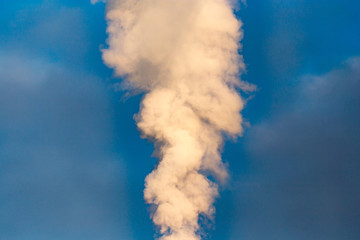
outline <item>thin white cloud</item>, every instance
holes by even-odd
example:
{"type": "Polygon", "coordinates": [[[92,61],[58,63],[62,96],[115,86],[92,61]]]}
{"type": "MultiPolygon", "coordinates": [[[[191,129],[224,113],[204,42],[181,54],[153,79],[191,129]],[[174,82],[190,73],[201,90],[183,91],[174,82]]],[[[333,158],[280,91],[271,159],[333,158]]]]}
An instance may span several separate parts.
{"type": "Polygon", "coordinates": [[[79,70],[75,72],[41,58],[35,58],[18,54],[0,55],[0,149],[0,195],[5,197],[0,198],[0,221],[1,237],[8,240],[23,239],[130,239],[126,207],[127,195],[123,182],[125,178],[121,159],[108,148],[113,136],[110,115],[110,105],[106,88],[100,80],[79,70]]]}
{"type": "Polygon", "coordinates": [[[94,4],[100,2],[104,2],[105,4],[106,0],[91,0],[91,3],[94,4]]]}
{"type": "Polygon", "coordinates": [[[358,174],[360,167],[359,155],[360,131],[360,57],[354,57],[349,59],[337,68],[325,74],[304,76],[301,83],[294,90],[296,98],[287,102],[282,110],[275,113],[270,118],[259,124],[253,126],[249,129],[245,142],[252,168],[249,176],[242,176],[243,180],[249,183],[238,195],[241,204],[238,209],[240,218],[235,226],[241,226],[242,232],[239,238],[239,228],[233,229],[234,239],[241,238],[252,240],[259,239],[322,239],[337,240],[349,235],[349,239],[356,239],[360,237],[357,224],[360,220],[359,216],[358,203],[360,199],[360,192],[355,190],[360,188],[360,178],[358,174]]]}
{"type": "Polygon", "coordinates": [[[43,59],[35,57],[31,57],[14,52],[2,51],[0,55],[0,81],[19,85],[25,87],[34,87],[38,86],[47,80],[52,80],[47,78],[49,71],[53,70],[57,67],[49,61],[44,61],[43,59]]]}

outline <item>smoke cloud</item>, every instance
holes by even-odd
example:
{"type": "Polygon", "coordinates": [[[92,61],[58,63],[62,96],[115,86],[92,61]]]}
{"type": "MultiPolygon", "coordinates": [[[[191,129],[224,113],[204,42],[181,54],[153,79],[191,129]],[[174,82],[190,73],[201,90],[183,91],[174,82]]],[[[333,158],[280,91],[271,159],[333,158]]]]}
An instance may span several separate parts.
{"type": "Polygon", "coordinates": [[[239,42],[242,38],[241,23],[233,13],[231,0],[108,0],[107,4],[108,36],[108,48],[102,51],[104,62],[115,70],[116,74],[126,80],[126,86],[146,93],[141,104],[141,109],[136,118],[138,127],[144,136],[154,141],[160,161],[155,170],[146,177],[144,195],[146,202],[154,206],[152,220],[160,228],[161,240],[197,240],[201,238],[199,216],[211,218],[215,211],[213,206],[214,200],[218,195],[218,185],[207,177],[210,173],[220,182],[225,181],[228,175],[220,156],[224,135],[235,137],[242,133],[242,118],[240,112],[245,104],[235,89],[252,90],[252,86],[238,79],[244,68],[242,57],[238,52],[240,46],[239,42]]]}

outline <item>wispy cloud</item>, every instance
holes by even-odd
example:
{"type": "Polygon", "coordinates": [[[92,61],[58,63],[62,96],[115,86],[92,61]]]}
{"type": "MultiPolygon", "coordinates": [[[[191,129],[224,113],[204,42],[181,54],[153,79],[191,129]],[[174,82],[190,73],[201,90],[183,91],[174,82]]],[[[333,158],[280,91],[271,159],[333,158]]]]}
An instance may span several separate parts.
{"type": "Polygon", "coordinates": [[[121,160],[111,149],[112,134],[110,104],[106,88],[99,79],[79,71],[75,72],[45,59],[25,56],[8,52],[0,56],[1,71],[0,78],[0,219],[1,237],[7,239],[125,239],[129,237],[127,218],[127,211],[124,205],[127,200],[127,195],[123,184],[125,177],[121,160]]]}
{"type": "MultiPolygon", "coordinates": [[[[305,76],[296,88],[296,97],[282,110],[273,114],[272,118],[252,127],[249,131],[246,140],[247,148],[253,171],[251,176],[245,177],[246,181],[254,184],[244,187],[239,197],[239,213],[243,237],[250,240],[266,238],[287,239],[340,239],[346,236],[350,239],[356,239],[360,237],[360,233],[357,226],[360,221],[358,203],[360,199],[360,179],[358,173],[360,169],[359,155],[360,133],[360,58],[356,57],[348,60],[340,67],[322,75],[316,76],[305,76]],[[262,230],[258,231],[260,225],[262,230]]],[[[234,234],[239,234],[237,229],[234,234]]]]}

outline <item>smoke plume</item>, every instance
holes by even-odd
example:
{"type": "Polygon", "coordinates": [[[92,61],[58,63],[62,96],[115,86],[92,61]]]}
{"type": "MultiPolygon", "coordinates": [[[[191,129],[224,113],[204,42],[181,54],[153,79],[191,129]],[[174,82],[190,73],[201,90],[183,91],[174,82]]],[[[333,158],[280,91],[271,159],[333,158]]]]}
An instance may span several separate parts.
{"type": "Polygon", "coordinates": [[[242,133],[242,118],[240,114],[244,104],[236,89],[250,90],[251,86],[239,80],[239,75],[244,69],[242,57],[238,52],[242,36],[241,23],[234,15],[231,0],[108,0],[107,4],[108,36],[108,49],[103,50],[103,58],[105,63],[114,69],[118,76],[124,77],[128,87],[145,92],[140,111],[136,118],[137,124],[144,137],[152,139],[155,143],[160,160],[155,170],[146,177],[144,195],[146,202],[155,206],[151,217],[154,223],[159,226],[162,240],[200,240],[199,215],[210,218],[214,213],[213,203],[218,194],[218,185],[207,177],[209,173],[222,183],[228,176],[220,155],[224,134],[235,138],[242,133]]]}

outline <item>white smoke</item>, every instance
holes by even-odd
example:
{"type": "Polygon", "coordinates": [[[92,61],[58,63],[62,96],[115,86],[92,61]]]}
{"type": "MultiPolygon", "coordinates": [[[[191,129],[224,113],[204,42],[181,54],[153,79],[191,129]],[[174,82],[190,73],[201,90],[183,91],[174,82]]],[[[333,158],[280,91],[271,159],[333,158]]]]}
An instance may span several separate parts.
{"type": "Polygon", "coordinates": [[[213,201],[218,194],[218,186],[204,175],[210,173],[222,182],[227,178],[227,172],[221,160],[220,152],[223,141],[223,134],[235,137],[242,133],[242,118],[240,114],[244,104],[235,87],[250,91],[252,86],[240,81],[239,76],[244,69],[242,57],[238,52],[239,42],[242,38],[241,23],[234,15],[230,0],[108,0],[107,7],[108,32],[109,36],[108,41],[109,47],[103,51],[104,62],[115,69],[117,75],[124,77],[130,87],[147,92],[141,104],[141,112],[136,116],[137,124],[143,135],[155,141],[161,159],[156,169],[146,177],[144,195],[146,202],[155,206],[152,218],[155,224],[159,226],[162,240],[200,240],[199,227],[199,216],[211,217],[214,213],[213,201]]]}

